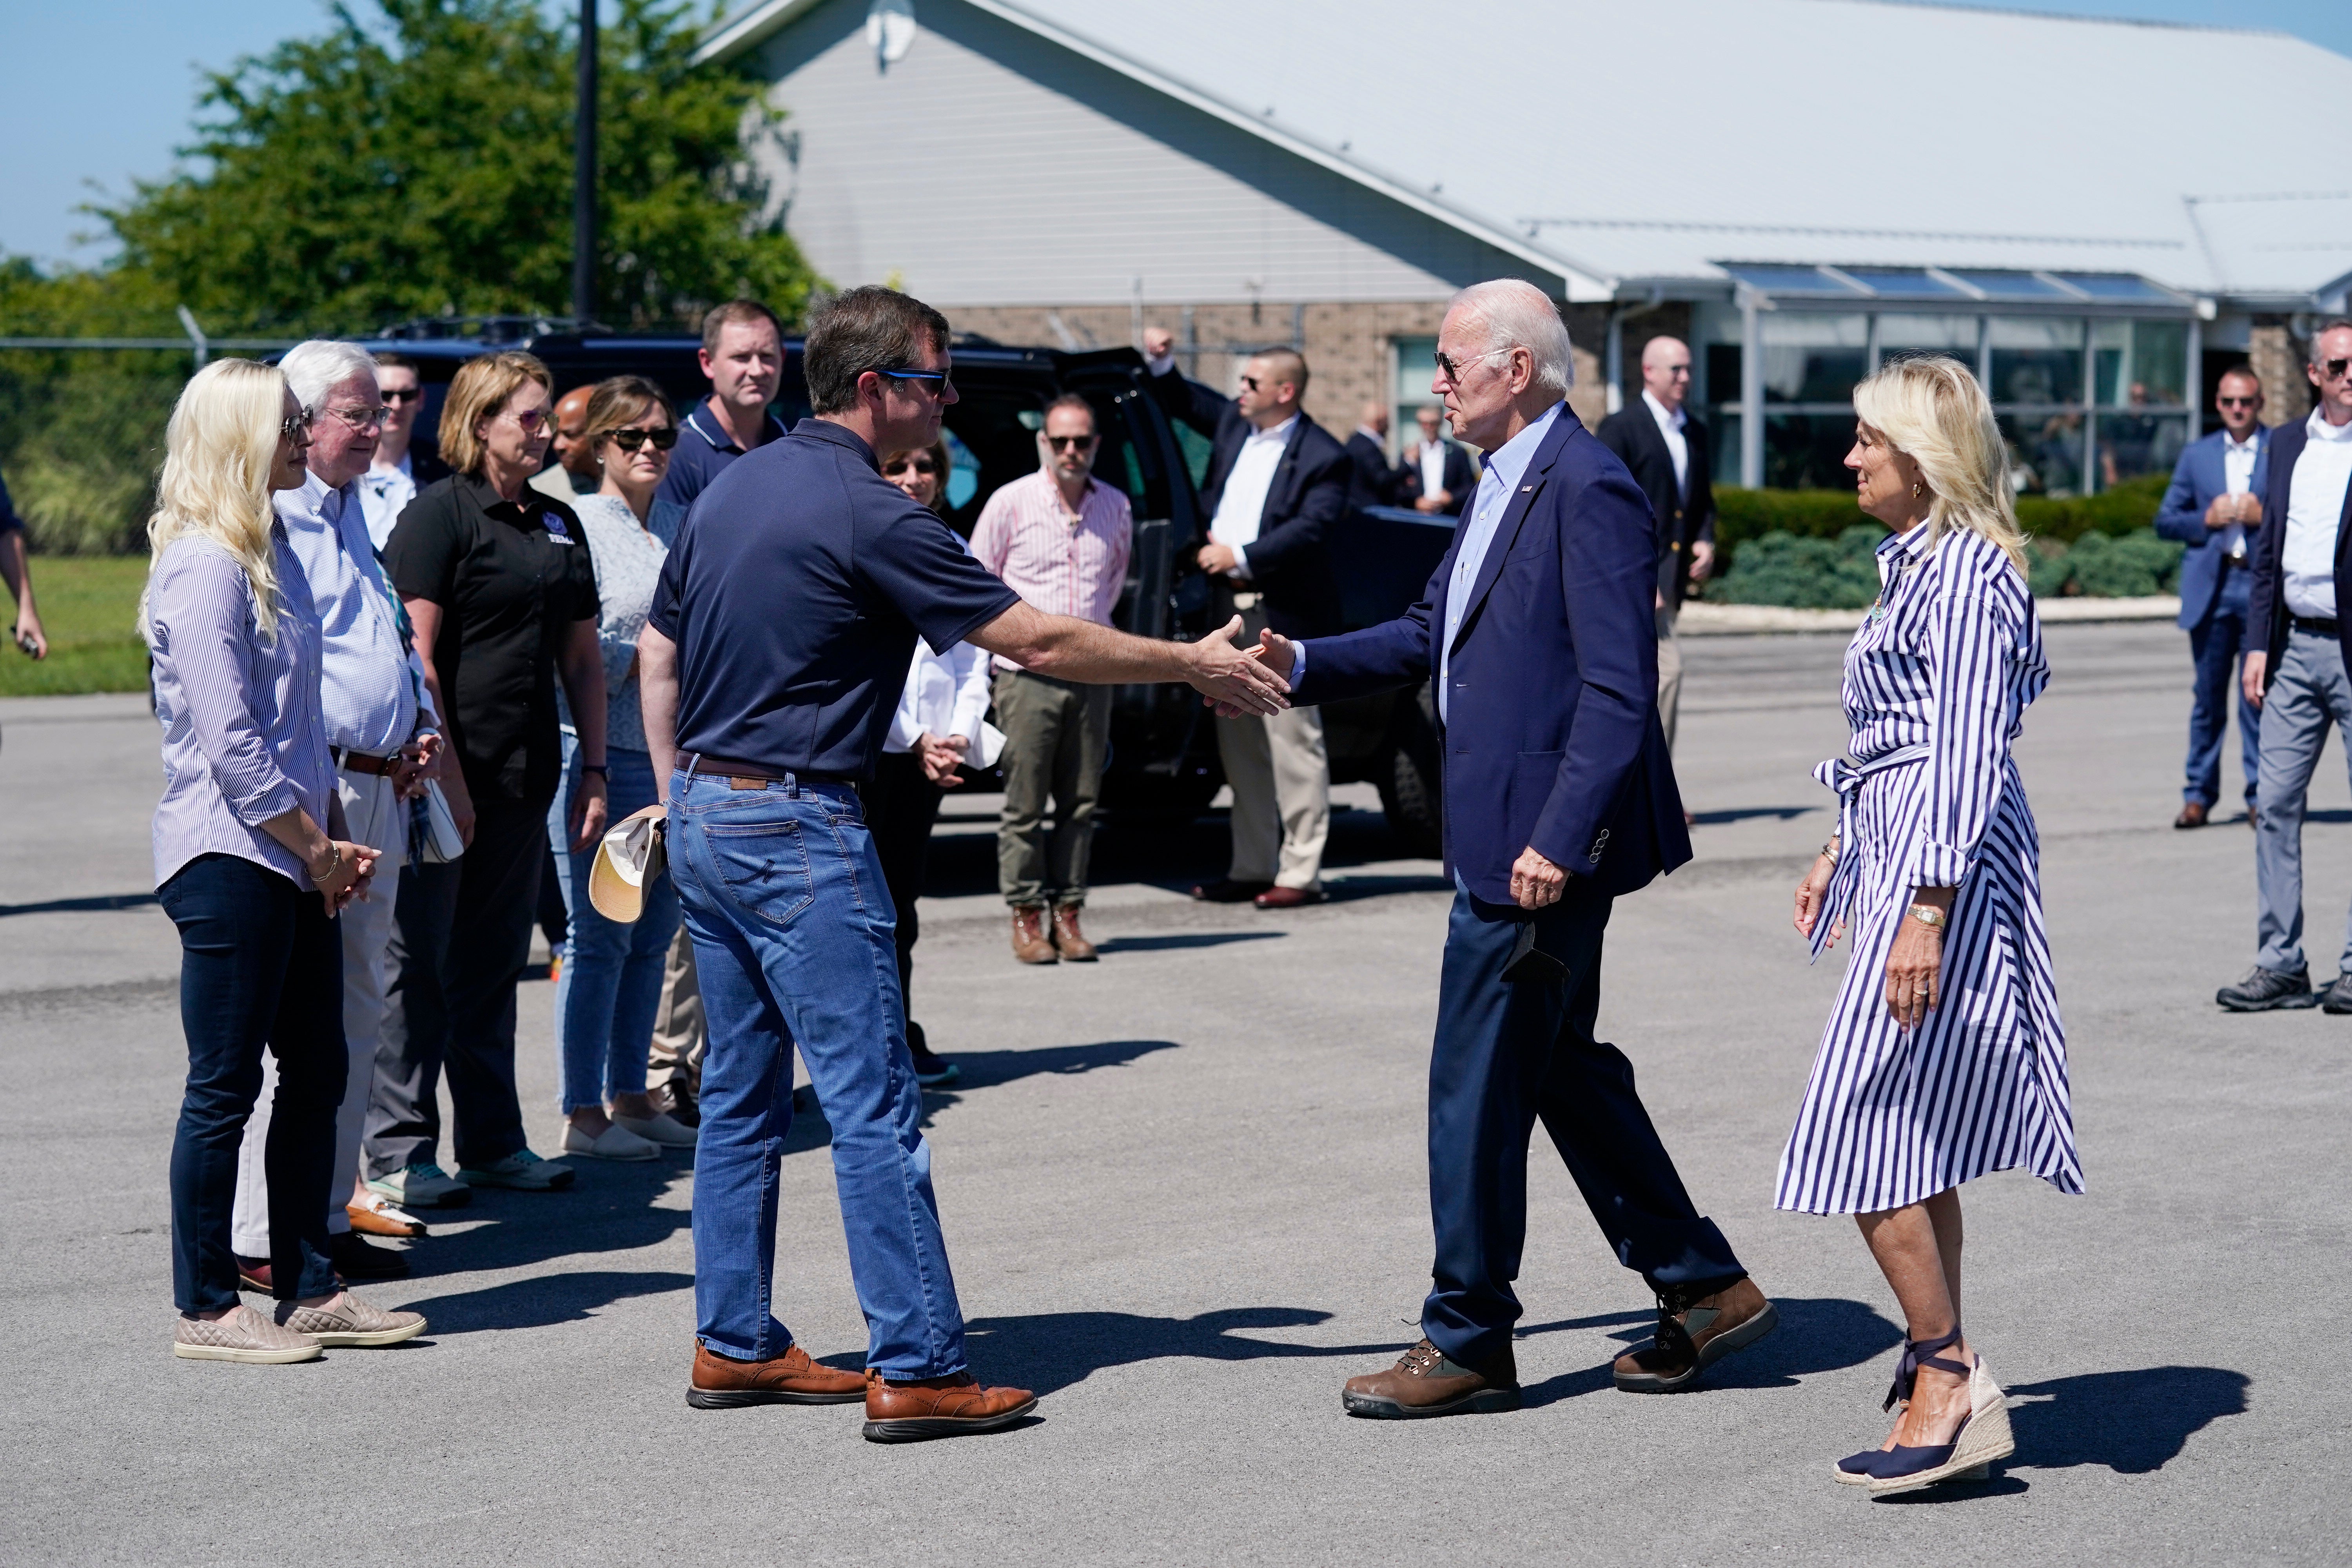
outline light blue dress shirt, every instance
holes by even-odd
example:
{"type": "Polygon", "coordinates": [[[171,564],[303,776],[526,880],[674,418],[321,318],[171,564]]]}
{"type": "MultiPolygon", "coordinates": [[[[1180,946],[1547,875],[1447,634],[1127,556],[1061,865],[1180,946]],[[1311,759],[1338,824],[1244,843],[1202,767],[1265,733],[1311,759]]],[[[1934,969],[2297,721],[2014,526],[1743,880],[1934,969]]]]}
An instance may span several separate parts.
{"type": "Polygon", "coordinates": [[[1472,502],[1461,525],[1463,531],[1448,590],[1437,671],[1437,704],[1441,719],[1446,716],[1450,687],[1447,679],[1451,650],[1469,605],[1469,600],[1494,537],[1534,453],[1556,422],[1562,404],[1556,404],[1487,458],[1472,502]]]}
{"type": "Polygon", "coordinates": [[[316,474],[309,474],[302,488],[275,493],[273,503],[293,554],[301,565],[323,635],[320,694],[327,741],[334,748],[380,758],[396,752],[416,731],[423,689],[422,669],[402,628],[397,605],[373,547],[356,481],[331,490],[316,474]]]}

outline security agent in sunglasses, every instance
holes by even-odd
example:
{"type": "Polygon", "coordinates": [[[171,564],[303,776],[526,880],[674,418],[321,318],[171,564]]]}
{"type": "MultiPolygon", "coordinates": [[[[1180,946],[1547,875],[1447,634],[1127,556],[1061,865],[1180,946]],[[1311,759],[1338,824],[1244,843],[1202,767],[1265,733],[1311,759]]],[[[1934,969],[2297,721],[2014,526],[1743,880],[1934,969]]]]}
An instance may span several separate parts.
{"type": "Polygon", "coordinates": [[[955,394],[946,319],[910,296],[872,286],[850,289],[813,314],[803,363],[815,416],[737,459],[699,495],[666,561],[637,654],[645,729],[667,812],[668,863],[694,943],[708,1028],[693,1220],[698,1336],[688,1400],[698,1408],[864,1401],[869,1440],[901,1441],[990,1430],[1024,1419],[1035,1402],[1029,1391],[981,1385],[966,1363],[963,1318],[947,1257],[900,996],[893,910],[859,800],[898,703],[918,635],[937,652],[965,639],[1031,670],[1077,684],[1181,681],[1237,710],[1279,712],[1286,683],[1231,641],[1237,621],[1192,644],[1143,638],[1033,607],[973,559],[944,523],[877,471],[880,453],[931,447],[955,394]],[[779,1170],[792,1115],[792,1056],[796,1047],[826,1114],[854,1281],[869,1331],[863,1378],[817,1363],[773,1316],[779,1170]]]}
{"type": "Polygon", "coordinates": [[[2352,319],[2328,321],[2313,339],[2307,374],[2317,394],[2311,416],[2273,430],[2262,506],[2267,521],[2256,538],[2242,682],[2246,700],[2261,709],[2257,860],[2259,950],[2255,966],[2243,981],[2217,993],[2217,1003],[2232,1012],[2322,1006],[2330,1014],[2352,1014],[2352,921],[2348,921],[2336,980],[2315,994],[2303,949],[2301,831],[2308,785],[2331,726],[2352,732],[2352,679],[2347,679],[2344,616],[2352,606],[2352,565],[2343,550],[2345,531],[2352,523],[2352,319]]]}
{"type": "Polygon", "coordinates": [[[2239,692],[2239,661],[2245,650],[2252,546],[2262,530],[2271,433],[2259,422],[2263,389],[2252,371],[2242,366],[2221,376],[2215,405],[2222,426],[2184,447],[2154,522],[2158,535],[2186,544],[2179,574],[2180,626],[2189,636],[2194,672],[2192,710],[2182,806],[2173,826],[2183,830],[2204,826],[2221,799],[2221,760],[2231,703],[2236,697],[2241,734],[2243,798],[2250,821],[2257,816],[2259,710],[2239,692]]]}

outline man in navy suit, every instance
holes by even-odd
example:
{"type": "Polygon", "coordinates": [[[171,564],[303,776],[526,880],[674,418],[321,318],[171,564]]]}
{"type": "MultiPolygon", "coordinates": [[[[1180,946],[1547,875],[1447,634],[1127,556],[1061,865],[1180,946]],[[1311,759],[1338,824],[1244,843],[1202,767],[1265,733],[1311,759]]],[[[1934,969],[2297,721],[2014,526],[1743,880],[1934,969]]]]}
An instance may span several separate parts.
{"type": "Polygon", "coordinates": [[[1361,405],[1359,426],[1344,444],[1352,466],[1349,502],[1350,510],[1394,504],[1399,478],[1388,460],[1386,444],[1390,416],[1386,406],[1375,402],[1367,402],[1361,405]]]}
{"type": "Polygon", "coordinates": [[[2313,990],[2304,951],[2301,835],[2309,783],[2332,728],[2352,740],[2352,656],[2345,632],[2352,621],[2352,319],[2326,322],[2312,339],[2307,374],[2317,394],[2311,416],[2272,431],[2263,502],[2266,521],[2253,544],[2246,651],[2241,677],[2246,698],[2263,710],[2260,767],[2261,817],[2255,828],[2259,946],[2256,965],[2242,981],[2216,994],[2221,1007],[2239,1012],[2320,1007],[2331,1015],[2352,1015],[2352,920],[2347,920],[2336,978],[2321,992],[2313,990]]]}
{"type": "MultiPolygon", "coordinates": [[[[2230,704],[2246,641],[2252,535],[2262,527],[2270,434],[2258,421],[2264,395],[2252,372],[2239,367],[2221,377],[2216,403],[2222,427],[2189,445],[2182,452],[2154,524],[2158,534],[2188,545],[2179,571],[2180,626],[2189,634],[2195,675],[2183,805],[2175,828],[2201,827],[2221,795],[2221,761],[2230,704]]],[[[2259,710],[2238,693],[2244,797],[2249,822],[2258,819],[2259,710]]]]}
{"type": "Polygon", "coordinates": [[[1617,1359],[1616,1386],[1645,1393],[1688,1387],[1706,1365],[1769,1333],[1777,1317],[1715,1226],[1696,1211],[1643,1106],[1626,1057],[1594,1037],[1603,932],[1613,900],[1689,859],[1690,846],[1656,706],[1655,550],[1649,504],[1622,463],[1585,429],[1563,402],[1571,369],[1568,335],[1553,303],[1531,284],[1506,279],[1464,289],[1444,317],[1434,383],[1456,430],[1488,456],[1474,500],[1420,603],[1394,622],[1301,644],[1269,634],[1262,658],[1292,680],[1294,704],[1327,702],[1438,678],[1447,858],[1455,881],[1430,1076],[1428,1143],[1436,1257],[1419,1342],[1391,1370],[1350,1380],[1343,1402],[1354,1415],[1397,1418],[1517,1408],[1520,1396],[1512,1343],[1530,1132],[1540,1117],[1620,1261],[1642,1273],[1659,1300],[1655,1344],[1617,1359]]]}
{"type": "Polygon", "coordinates": [[[1460,516],[1476,482],[1469,455],[1459,442],[1447,438],[1443,432],[1443,416],[1436,405],[1425,405],[1415,412],[1420,441],[1408,448],[1395,472],[1400,503],[1423,512],[1460,516]]]}
{"type": "MultiPolygon", "coordinates": [[[[1299,407],[1309,378],[1305,359],[1290,348],[1266,349],[1244,363],[1239,395],[1231,399],[1173,371],[1173,336],[1163,327],[1144,333],[1151,390],[1171,415],[1212,437],[1213,446],[1200,500],[1211,527],[1196,560],[1213,586],[1213,612],[1220,621],[1240,615],[1244,644],[1270,629],[1291,638],[1338,630],[1341,600],[1326,539],[1348,510],[1352,466],[1344,447],[1299,407]]],[[[1320,714],[1309,708],[1221,718],[1217,729],[1221,762],[1233,795],[1230,867],[1224,879],[1193,888],[1195,899],[1282,910],[1321,900],[1319,872],[1330,819],[1328,753],[1320,714]]]]}

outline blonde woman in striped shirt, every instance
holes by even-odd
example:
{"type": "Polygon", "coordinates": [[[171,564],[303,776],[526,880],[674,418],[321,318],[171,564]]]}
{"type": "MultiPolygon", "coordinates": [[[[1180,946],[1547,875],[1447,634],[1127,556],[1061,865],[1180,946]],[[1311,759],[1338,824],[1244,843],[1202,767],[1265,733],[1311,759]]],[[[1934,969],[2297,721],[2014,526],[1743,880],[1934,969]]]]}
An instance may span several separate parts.
{"type": "Polygon", "coordinates": [[[1854,946],[1780,1173],[1777,1207],[1817,1214],[1853,1214],[1906,1315],[1907,1340],[1887,1404],[1906,1405],[1884,1445],[1838,1462],[1836,1478],[1883,1494],[1986,1475],[1985,1466],[2013,1452],[2003,1394],[1960,1329],[1961,1183],[2022,1165],[2065,1193],[2080,1193],[2061,1025],[2040,905],[2037,833],[2011,751],[2023,713],[2048,680],[2000,432],[1981,387],[1959,363],[1937,356],[1892,361],[1854,389],[1858,439],[1848,457],[1863,510],[1893,530],[1877,552],[1883,591],[1848,648],[1843,689],[1852,756],[1825,763],[1815,775],[1840,794],[1839,828],[1795,894],[1795,924],[1815,952],[1851,929],[1854,946]]]}

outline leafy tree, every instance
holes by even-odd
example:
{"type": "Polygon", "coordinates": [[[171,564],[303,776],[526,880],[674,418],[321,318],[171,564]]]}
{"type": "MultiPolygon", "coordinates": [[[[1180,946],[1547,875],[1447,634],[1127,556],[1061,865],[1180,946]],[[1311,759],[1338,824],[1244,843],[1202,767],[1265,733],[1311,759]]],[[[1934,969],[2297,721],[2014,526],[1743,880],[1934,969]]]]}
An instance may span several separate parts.
{"type": "MultiPolygon", "coordinates": [[[[142,184],[123,205],[96,209],[123,244],[120,269],[146,274],[215,331],[360,331],[415,315],[570,311],[575,44],[532,0],[377,0],[369,18],[341,4],[325,36],[289,41],[212,76],[200,94],[197,138],[183,153],[202,163],[167,181],[142,184]]],[[[686,322],[724,299],[756,296],[790,319],[804,305],[813,279],[794,244],[766,214],[767,195],[745,148],[777,134],[782,121],[748,75],[689,64],[698,30],[687,5],[621,0],[599,43],[599,316],[618,325],[686,322]]]]}

